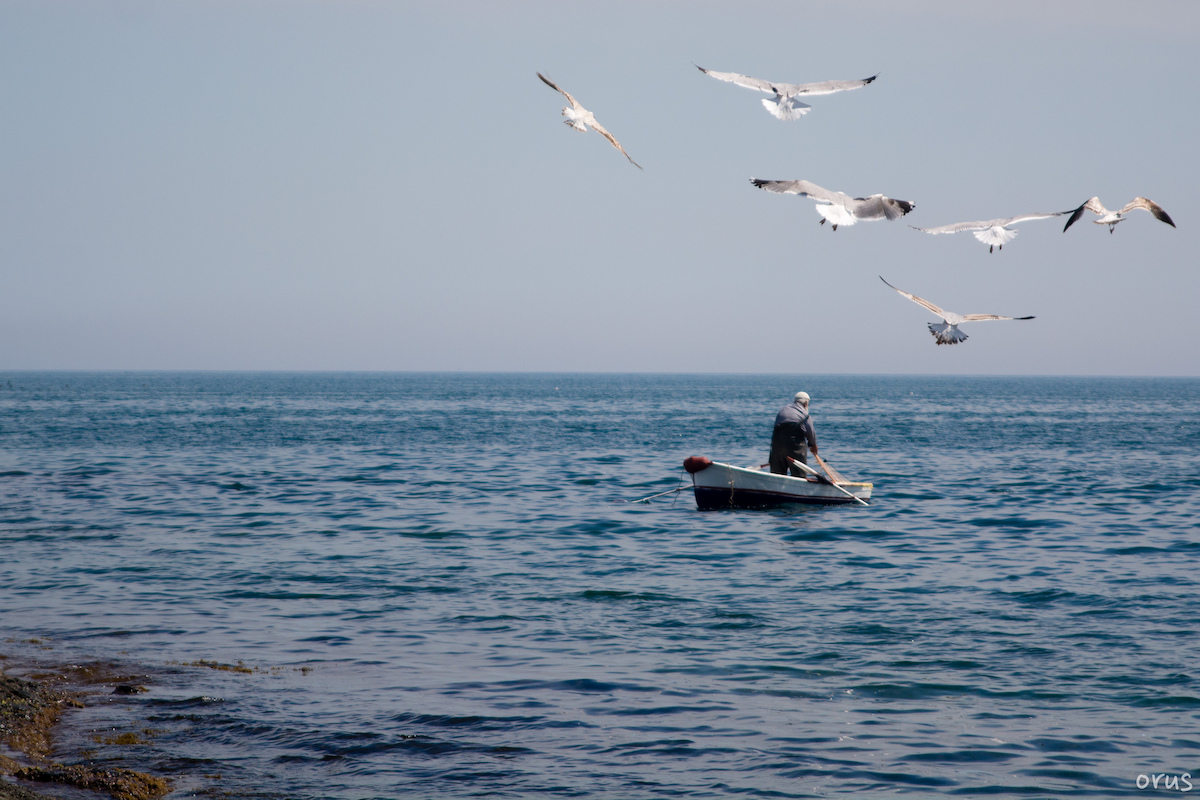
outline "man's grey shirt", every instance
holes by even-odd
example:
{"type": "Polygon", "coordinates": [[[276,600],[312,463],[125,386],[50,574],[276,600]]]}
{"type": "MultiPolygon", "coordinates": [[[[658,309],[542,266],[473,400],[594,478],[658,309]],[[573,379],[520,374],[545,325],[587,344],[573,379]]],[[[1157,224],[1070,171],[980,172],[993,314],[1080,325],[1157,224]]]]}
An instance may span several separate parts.
{"type": "Polygon", "coordinates": [[[802,440],[806,441],[810,449],[817,447],[814,427],[809,412],[800,402],[797,401],[779,410],[774,424],[773,439],[781,435],[789,435],[797,444],[802,440]]]}

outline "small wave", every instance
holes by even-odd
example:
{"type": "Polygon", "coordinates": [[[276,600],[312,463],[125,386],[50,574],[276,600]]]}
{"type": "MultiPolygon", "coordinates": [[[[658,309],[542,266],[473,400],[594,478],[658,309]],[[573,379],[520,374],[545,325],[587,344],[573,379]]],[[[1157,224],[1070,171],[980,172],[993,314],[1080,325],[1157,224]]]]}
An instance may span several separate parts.
{"type": "Polygon", "coordinates": [[[687,598],[649,592],[638,592],[619,590],[585,590],[577,595],[583,599],[603,602],[610,601],[641,601],[664,602],[695,602],[687,598]]]}
{"type": "Polygon", "coordinates": [[[174,699],[152,698],[145,701],[146,705],[167,709],[181,709],[203,707],[208,707],[226,702],[220,698],[208,696],[196,696],[183,699],[174,699]]]}
{"type": "Polygon", "coordinates": [[[916,774],[858,769],[838,770],[838,777],[852,784],[857,780],[866,781],[869,788],[884,790],[898,785],[928,788],[951,787],[958,785],[959,781],[948,778],[916,774]]]}
{"type": "MultiPolygon", "coordinates": [[[[1132,781],[1128,780],[1121,780],[1100,775],[1090,771],[1047,768],[1031,768],[1016,770],[1016,774],[1041,779],[1048,779],[1065,782],[1076,788],[1068,793],[1077,795],[1092,794],[1087,790],[1087,786],[1099,789],[1118,789],[1128,791],[1132,781]]],[[[1064,791],[1056,794],[1066,794],[1064,791]]]]}
{"type": "Polygon", "coordinates": [[[962,764],[979,763],[1000,763],[1021,757],[1022,753],[1000,751],[984,748],[979,749],[959,750],[948,749],[922,753],[909,754],[901,757],[901,761],[928,763],[962,764]]]}
{"type": "Polygon", "coordinates": [[[610,709],[592,709],[591,714],[598,716],[635,717],[652,716],[667,716],[677,714],[727,712],[734,710],[733,706],[726,704],[693,706],[681,705],[610,709]]]}
{"type": "Polygon", "coordinates": [[[484,731],[506,731],[588,727],[588,723],[577,720],[557,720],[543,716],[509,716],[445,715],[404,713],[393,717],[394,721],[405,726],[462,729],[484,731]]]}
{"type": "Polygon", "coordinates": [[[680,757],[693,758],[731,753],[735,751],[731,748],[707,747],[697,747],[692,740],[684,739],[664,739],[641,742],[628,742],[612,746],[602,752],[623,755],[643,755],[659,757],[680,757]]]}
{"type": "Polygon", "coordinates": [[[589,678],[547,681],[527,679],[486,684],[454,684],[452,688],[461,689],[472,688],[492,692],[501,692],[522,691],[530,693],[563,691],[584,694],[613,694],[619,692],[658,692],[659,688],[637,684],[601,681],[589,678]]]}
{"type": "Polygon", "coordinates": [[[999,528],[1021,530],[1055,529],[1069,527],[1073,521],[1066,519],[1061,520],[1040,516],[1011,516],[1009,517],[980,517],[963,521],[968,525],[981,528],[999,528]]]}
{"type": "Polygon", "coordinates": [[[1074,753],[1078,752],[1089,753],[1120,753],[1125,751],[1110,741],[1088,736],[1079,736],[1071,739],[1045,738],[1036,738],[1030,740],[1026,743],[1033,747],[1050,752],[1061,753],[1067,752],[1074,753]]]}
{"type": "Polygon", "coordinates": [[[1183,709],[1200,707],[1200,697],[1185,695],[1175,695],[1173,696],[1162,696],[1149,698],[1145,698],[1134,701],[1133,704],[1139,707],[1160,708],[1178,708],[1183,709]]]}

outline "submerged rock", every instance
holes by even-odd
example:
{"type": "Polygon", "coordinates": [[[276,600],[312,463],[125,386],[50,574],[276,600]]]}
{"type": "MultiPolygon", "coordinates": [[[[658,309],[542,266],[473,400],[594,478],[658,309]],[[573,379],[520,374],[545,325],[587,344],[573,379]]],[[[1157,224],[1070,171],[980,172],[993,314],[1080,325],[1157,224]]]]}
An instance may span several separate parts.
{"type": "MultiPolygon", "coordinates": [[[[168,793],[172,787],[168,781],[143,773],[122,769],[98,769],[83,765],[65,765],[49,761],[51,749],[50,732],[65,708],[83,707],[76,696],[33,681],[24,680],[0,673],[0,742],[30,759],[34,765],[23,765],[11,758],[0,755],[0,771],[22,780],[59,783],[87,790],[103,792],[119,800],[152,800],[168,793]]],[[[0,800],[55,800],[47,796],[0,779],[0,800]]],[[[133,687],[135,692],[143,687],[133,687]]]]}
{"type": "Polygon", "coordinates": [[[81,703],[72,695],[58,691],[34,682],[0,674],[0,740],[9,747],[32,758],[45,758],[50,751],[50,731],[61,715],[63,709],[69,707],[81,707],[81,703]]]}
{"type": "Polygon", "coordinates": [[[60,783],[94,791],[102,791],[119,800],[152,800],[168,793],[171,787],[167,781],[143,773],[122,769],[95,769],[82,765],[50,764],[38,767],[26,767],[18,770],[15,776],[25,780],[60,783]]]}
{"type": "Polygon", "coordinates": [[[45,795],[6,781],[0,780],[0,800],[57,800],[59,799],[45,795]]]}

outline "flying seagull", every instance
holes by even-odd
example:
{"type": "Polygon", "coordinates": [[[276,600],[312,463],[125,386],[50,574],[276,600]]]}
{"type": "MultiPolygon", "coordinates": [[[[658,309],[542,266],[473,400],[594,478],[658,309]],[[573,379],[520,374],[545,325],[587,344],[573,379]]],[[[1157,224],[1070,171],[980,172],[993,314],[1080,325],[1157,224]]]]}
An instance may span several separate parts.
{"type": "Polygon", "coordinates": [[[820,225],[829,220],[835,232],[839,225],[852,225],[857,222],[883,219],[894,220],[910,212],[916,206],[912,202],[890,198],[880,194],[854,198],[840,192],[828,190],[806,180],[766,180],[751,178],[751,182],[756,186],[770,192],[806,196],[817,201],[816,210],[821,216],[820,225]]]}
{"type": "Polygon", "coordinates": [[[564,123],[579,131],[586,131],[589,125],[597,132],[603,136],[633,164],[641,169],[640,165],[632,159],[612,134],[599,124],[592,112],[586,109],[571,95],[538,71],[537,76],[549,86],[564,95],[571,105],[563,108],[561,114],[567,118],[564,123]]]}
{"type": "Polygon", "coordinates": [[[711,71],[695,65],[701,72],[719,80],[733,83],[740,86],[772,94],[773,98],[761,100],[762,104],[772,115],[781,120],[795,120],[807,113],[811,106],[797,100],[798,95],[814,96],[830,94],[859,88],[868,84],[875,80],[879,74],[860,80],[839,80],[800,84],[779,83],[755,78],[740,74],[711,71]]]}
{"type": "Polygon", "coordinates": [[[903,296],[920,305],[942,318],[942,324],[927,323],[929,330],[934,337],[938,345],[946,344],[951,345],[964,341],[969,337],[957,328],[961,323],[969,321],[1002,320],[1025,320],[1034,319],[1034,316],[1011,317],[988,314],[972,314],[962,315],[945,311],[936,305],[922,298],[893,286],[880,276],[883,282],[903,296]]]}
{"type": "Polygon", "coordinates": [[[1117,224],[1123,220],[1126,213],[1135,209],[1144,209],[1150,212],[1156,218],[1165,223],[1175,227],[1174,222],[1164,209],[1156,203],[1146,198],[1138,196],[1118,211],[1111,211],[1105,208],[1098,197],[1093,197],[1074,211],[1064,227],[1064,232],[1082,216],[1084,210],[1089,210],[1101,217],[1092,221],[1096,224],[1107,224],[1111,234],[1117,224]]]}
{"type": "Polygon", "coordinates": [[[931,228],[912,227],[916,230],[932,234],[946,234],[969,230],[974,232],[975,238],[989,246],[989,254],[996,248],[1002,249],[1003,245],[1016,238],[1017,232],[1009,227],[1021,222],[1048,218],[1062,215],[1070,212],[1048,212],[1027,214],[1006,218],[996,219],[985,221],[962,222],[931,228]]]}

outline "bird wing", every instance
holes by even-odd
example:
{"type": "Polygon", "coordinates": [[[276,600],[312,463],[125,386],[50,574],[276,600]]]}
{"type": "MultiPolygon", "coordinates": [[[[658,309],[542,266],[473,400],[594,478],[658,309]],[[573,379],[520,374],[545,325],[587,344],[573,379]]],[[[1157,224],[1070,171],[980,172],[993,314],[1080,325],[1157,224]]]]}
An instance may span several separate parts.
{"type": "Polygon", "coordinates": [[[593,118],[592,127],[603,136],[633,164],[640,169],[644,169],[633,160],[620,144],[614,136],[596,121],[593,118]]]}
{"type": "Polygon", "coordinates": [[[751,178],[751,182],[756,186],[770,192],[784,194],[796,194],[809,197],[818,200],[843,205],[854,202],[852,198],[840,192],[831,191],[805,180],[767,180],[751,178]]]}
{"type": "Polygon", "coordinates": [[[990,221],[974,221],[972,222],[961,222],[930,228],[923,228],[910,225],[913,229],[932,234],[947,234],[970,230],[983,230],[991,227],[993,223],[990,221]]]}
{"type": "Polygon", "coordinates": [[[1140,208],[1148,211],[1153,214],[1156,218],[1174,227],[1176,226],[1173,221],[1164,209],[1156,203],[1146,198],[1139,196],[1122,208],[1118,213],[1122,215],[1131,210],[1140,208]]]}
{"type": "Polygon", "coordinates": [[[943,234],[964,231],[984,230],[995,227],[1002,227],[1024,221],[1059,216],[1068,212],[1048,212],[1022,215],[1008,218],[1003,218],[985,221],[975,221],[954,223],[942,226],[930,228],[921,228],[914,226],[910,226],[917,230],[932,234],[943,234]]]}
{"type": "Polygon", "coordinates": [[[947,315],[940,307],[928,301],[913,294],[900,289],[891,284],[880,276],[880,280],[903,296],[920,305],[942,318],[945,319],[947,315]]]}
{"type": "Polygon", "coordinates": [[[1034,316],[1013,317],[988,314],[969,314],[962,316],[962,321],[977,321],[1000,320],[1025,320],[1034,319],[1034,316]]]}
{"type": "Polygon", "coordinates": [[[1094,214],[1103,215],[1107,213],[1098,196],[1094,196],[1080,206],[1072,211],[1070,217],[1064,227],[1063,232],[1070,228],[1073,224],[1079,220],[1085,210],[1091,210],[1094,214]]]}
{"type": "Polygon", "coordinates": [[[868,78],[859,80],[835,80],[794,85],[779,85],[778,89],[786,89],[789,96],[797,94],[816,95],[825,95],[860,88],[874,81],[878,75],[874,75],[868,78]]]}
{"type": "Polygon", "coordinates": [[[538,72],[537,74],[540,79],[549,86],[564,95],[573,107],[578,110],[583,110],[583,107],[571,95],[545,76],[538,72]]]}
{"type": "MultiPolygon", "coordinates": [[[[743,87],[774,94],[782,94],[772,82],[736,73],[717,72],[705,69],[696,65],[699,70],[705,74],[722,81],[730,82],[743,87]]],[[[788,84],[780,84],[781,89],[788,84]]]]}
{"type": "Polygon", "coordinates": [[[992,221],[992,226],[996,225],[1005,226],[1027,221],[1042,219],[1059,216],[1069,212],[1041,212],[1021,215],[992,221]]]}
{"type": "Polygon", "coordinates": [[[855,198],[849,208],[855,216],[863,220],[884,218],[891,220],[897,219],[910,212],[916,206],[912,202],[890,198],[878,193],[866,198],[855,198]]]}

